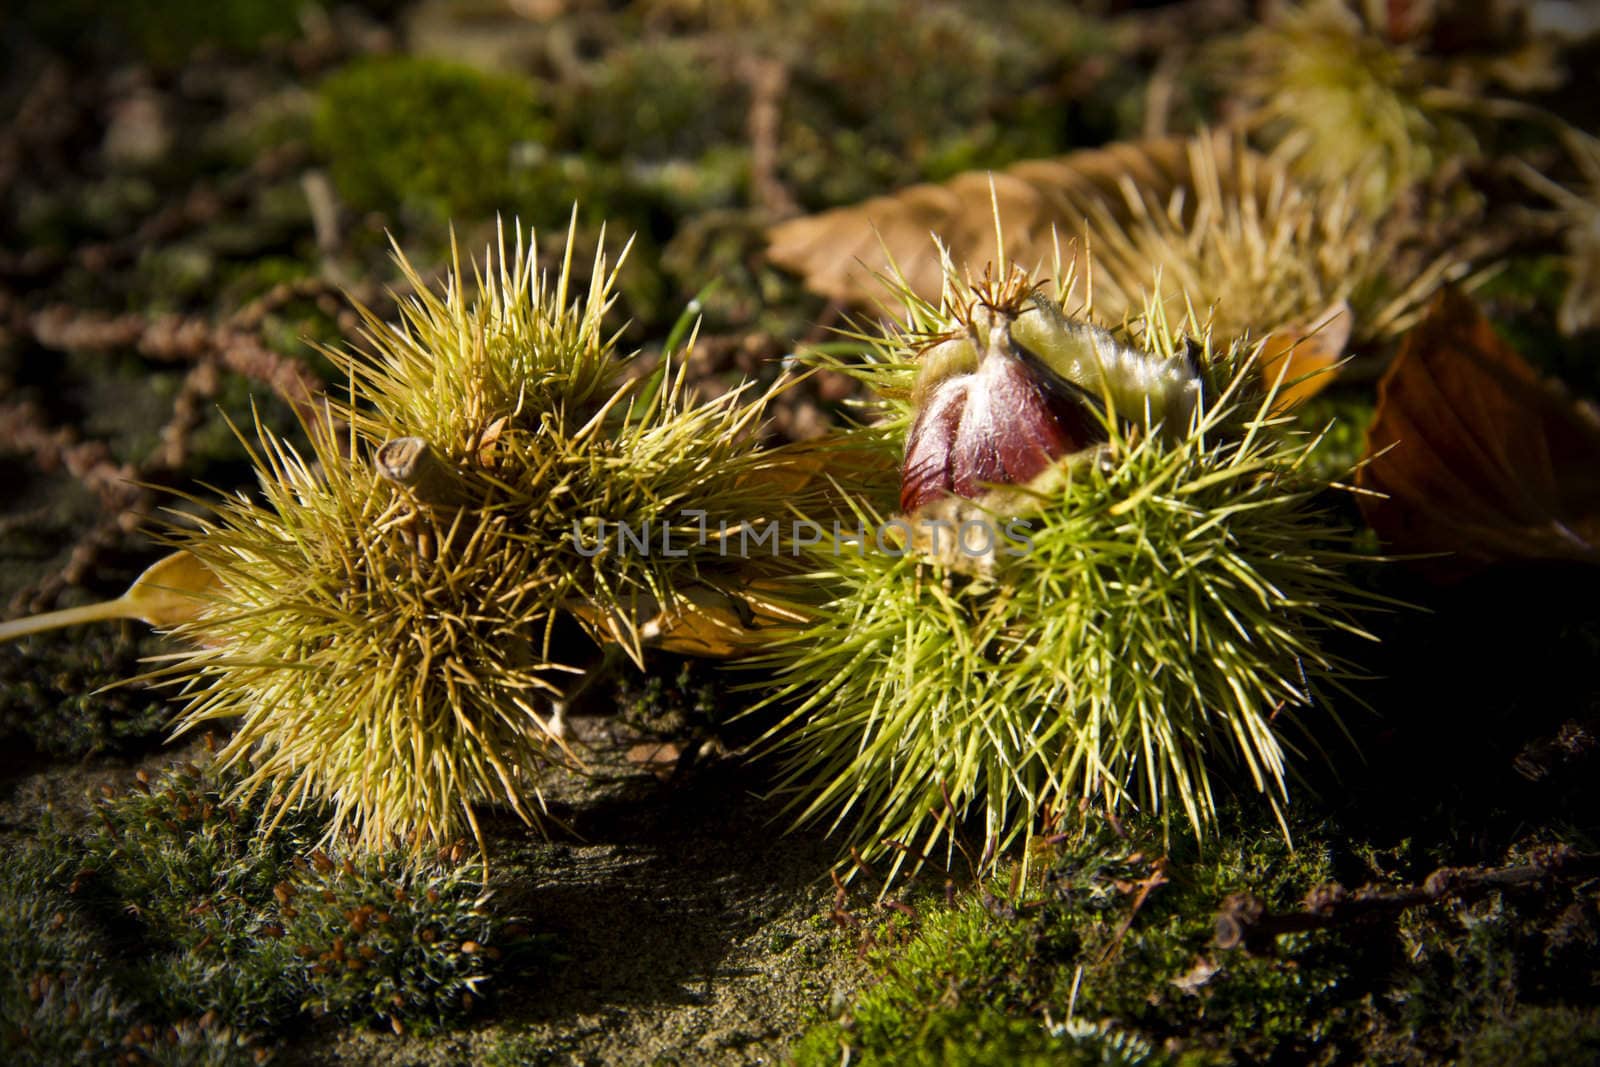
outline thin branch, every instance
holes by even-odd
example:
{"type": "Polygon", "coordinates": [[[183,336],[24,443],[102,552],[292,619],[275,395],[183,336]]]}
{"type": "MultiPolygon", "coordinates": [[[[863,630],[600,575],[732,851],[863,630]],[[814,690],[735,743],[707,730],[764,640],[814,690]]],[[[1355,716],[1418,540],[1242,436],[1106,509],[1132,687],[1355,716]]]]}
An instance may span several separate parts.
{"type": "Polygon", "coordinates": [[[751,147],[751,182],[757,203],[775,218],[786,218],[799,213],[799,207],[779,177],[782,101],[788,85],[789,71],[783,62],[774,58],[750,56],[741,65],[741,73],[748,85],[750,94],[747,129],[751,147]]]}
{"type": "Polygon", "coordinates": [[[1271,954],[1277,936],[1336,927],[1437,902],[1471,900],[1501,889],[1542,886],[1562,881],[1583,879],[1600,874],[1600,855],[1578,853],[1565,844],[1537,850],[1527,865],[1498,868],[1440,867],[1419,886],[1392,888],[1371,885],[1351,892],[1335,882],[1316,887],[1308,893],[1301,912],[1269,913],[1260,899],[1249,893],[1232,894],[1225,900],[1216,918],[1215,945],[1222,949],[1241,947],[1254,954],[1271,954]]]}
{"type": "MultiPolygon", "coordinates": [[[[108,315],[56,304],[22,319],[20,326],[40,344],[53,350],[105,351],[130,348],[157,362],[198,363],[213,360],[225,369],[265,383],[307,419],[316,415],[323,383],[302,361],[269,349],[255,332],[229,322],[216,326],[199,317],[171,314],[150,318],[135,314],[108,315]]],[[[246,316],[248,306],[237,321],[255,325],[260,319],[246,316]]]]}

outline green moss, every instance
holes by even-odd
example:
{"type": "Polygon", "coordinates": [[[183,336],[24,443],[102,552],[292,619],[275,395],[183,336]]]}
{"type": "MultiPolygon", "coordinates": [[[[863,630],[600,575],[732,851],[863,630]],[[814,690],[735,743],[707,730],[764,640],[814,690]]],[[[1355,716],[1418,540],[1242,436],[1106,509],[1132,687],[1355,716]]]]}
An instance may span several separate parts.
{"type": "Polygon", "coordinates": [[[0,948],[7,965],[0,973],[0,1048],[6,1049],[11,1062],[49,1064],[105,1064],[112,1055],[137,1057],[123,1062],[152,1062],[176,1065],[250,1063],[251,1042],[239,1032],[208,1019],[202,1024],[186,1018],[169,1025],[154,1025],[141,1002],[148,992],[126,978],[111,951],[114,942],[69,888],[59,885],[55,866],[65,855],[45,846],[10,852],[10,861],[0,869],[0,948]]]}
{"type": "Polygon", "coordinates": [[[125,52],[130,46],[152,65],[163,68],[177,67],[201,47],[218,48],[235,54],[255,52],[265,41],[291,39],[301,32],[301,16],[314,0],[209,0],[205,3],[191,3],[186,0],[141,0],[137,3],[106,4],[88,0],[43,0],[16,5],[21,24],[51,47],[81,53],[97,50],[125,52]]]}
{"type": "Polygon", "coordinates": [[[742,83],[731,65],[711,61],[703,44],[671,39],[651,39],[613,49],[589,72],[586,84],[563,104],[562,124],[570,138],[598,156],[629,161],[695,157],[719,145],[741,142],[746,136],[747,103],[742,83]]]}
{"type": "Polygon", "coordinates": [[[65,1017],[65,1001],[80,1000],[80,1014],[89,1005],[91,1016],[114,1017],[121,1013],[103,997],[94,997],[94,974],[105,964],[98,938],[82,913],[68,897],[41,884],[39,865],[8,863],[0,866],[0,949],[7,964],[0,972],[0,1047],[19,1048],[39,1030],[42,1047],[61,1044],[45,1037],[45,1031],[63,1032],[65,1025],[40,1026],[40,1017],[65,1017]]]}
{"type": "Polygon", "coordinates": [[[499,1038],[484,1051],[479,1062],[485,1067],[543,1067],[547,1065],[575,1063],[576,1041],[565,1041],[553,1043],[544,1034],[510,1033],[499,1038]]]}
{"type": "Polygon", "coordinates": [[[196,243],[185,243],[150,249],[140,255],[137,270],[140,286],[150,294],[149,309],[154,312],[180,311],[206,295],[214,288],[217,258],[212,251],[196,243]]]}
{"type": "Polygon", "coordinates": [[[546,222],[564,215],[571,198],[546,162],[552,126],[532,84],[524,79],[490,74],[430,59],[396,56],[357,61],[329,77],[320,87],[313,140],[328,162],[340,194],[357,210],[393,211],[404,210],[437,220],[496,213],[546,222]]]}
{"type": "Polygon", "coordinates": [[[1521,1067],[1553,1067],[1600,1062],[1600,1010],[1535,1007],[1519,1013],[1512,1018],[1487,1025],[1465,1043],[1461,1052],[1460,1067],[1502,1067],[1507,1064],[1517,1064],[1521,1067]]]}
{"type": "Polygon", "coordinates": [[[1185,839],[1171,840],[1163,882],[1139,899],[1163,850],[1156,826],[1131,825],[1123,837],[1103,827],[1036,859],[1036,874],[1017,899],[1007,895],[1003,876],[949,906],[921,899],[913,936],[872,952],[876,981],[859,993],[843,1019],[816,1027],[797,1047],[797,1063],[835,1064],[846,1049],[852,1063],[1145,1062],[1218,1063],[1436,1062],[1476,1048],[1507,1047],[1551,1018],[1550,1049],[1585,1048],[1594,1038],[1594,979],[1586,948],[1593,924],[1572,914],[1582,890],[1559,889],[1520,899],[1494,894],[1474,904],[1410,910],[1398,922],[1283,936],[1270,957],[1214,948],[1213,915],[1229,893],[1250,890],[1274,911],[1296,910],[1304,893],[1355,861],[1335,852],[1336,826],[1297,825],[1295,850],[1272,827],[1239,825],[1203,854],[1185,839]],[[1585,1006],[1551,1015],[1518,1006],[1528,998],[1573,999],[1585,1006]],[[1070,1044],[1092,1031],[1091,1050],[1070,1044]],[[1119,1042],[1120,1061],[1104,1050],[1108,1041],[1119,1042]],[[1510,1021],[1483,1028],[1484,1018],[1510,1021]]]}
{"type": "Polygon", "coordinates": [[[228,265],[222,294],[229,306],[242,306],[270,292],[279,285],[307,280],[316,276],[316,267],[310,260],[284,255],[265,255],[240,263],[228,265]]]}
{"type": "Polygon", "coordinates": [[[708,211],[687,220],[664,250],[660,267],[676,284],[683,298],[695,298],[706,317],[706,332],[713,333],[735,328],[746,328],[776,339],[803,338],[815,321],[819,301],[804,291],[796,277],[769,264],[764,255],[766,217],[758,211],[708,211]]]}
{"type": "Polygon", "coordinates": [[[157,66],[174,66],[186,60],[198,47],[210,46],[238,53],[252,51],[269,39],[285,40],[299,35],[301,14],[310,4],[310,0],[209,0],[201,5],[184,0],[142,0],[121,8],[121,18],[144,55],[157,66]]]}
{"type": "Polygon", "coordinates": [[[424,1030],[468,1013],[486,996],[491,977],[504,952],[474,868],[461,866],[443,874],[405,869],[394,857],[336,864],[314,852],[312,867],[288,883],[294,890],[293,902],[280,908],[287,940],[302,963],[307,990],[303,1004],[313,1012],[358,1021],[402,1020],[424,1030]]]}
{"type": "Polygon", "coordinates": [[[14,648],[0,648],[0,740],[14,753],[18,740],[40,754],[71,759],[101,753],[130,753],[156,745],[167,724],[168,710],[158,696],[138,687],[116,685],[139,671],[139,657],[155,653],[158,643],[134,636],[135,628],[126,626],[95,626],[74,634],[38,636],[14,648]]]}
{"type": "Polygon", "coordinates": [[[812,207],[852,202],[916,180],[938,180],[963,170],[1060,152],[1077,143],[1096,143],[1115,132],[1115,100],[1130,94],[1138,79],[1126,80],[1109,31],[1093,19],[1049,4],[910,3],[905,0],[831,0],[807,8],[804,18],[788,28],[789,46],[803,58],[794,68],[785,101],[783,175],[804,203],[812,207]],[[1086,70],[1105,71],[1087,80],[1110,89],[1107,101],[1079,81],[1086,70]]]}
{"type": "Polygon", "coordinates": [[[861,1062],[890,1061],[894,1049],[915,1049],[911,1062],[1004,1062],[999,1054],[1038,1059],[1073,1056],[1065,1062],[1165,1062],[1149,1050],[1190,1028],[1218,1028],[1231,1045],[1312,1047],[1324,1037],[1324,997],[1340,976],[1323,967],[1243,960],[1205,984],[1203,999],[1175,985],[1207,953],[1214,907],[1228,892],[1250,886],[1276,906],[1285,906],[1298,888],[1327,875],[1329,856],[1319,848],[1293,852],[1273,830],[1262,826],[1232,837],[1202,861],[1188,845],[1175,853],[1193,862],[1172,863],[1167,884],[1157,887],[1134,914],[1139,882],[1149,877],[1161,845],[1153,827],[1123,839],[1105,827],[1063,847],[1048,863],[1022,910],[987,891],[969,896],[949,910],[934,905],[906,948],[876,954],[882,978],[853,1005],[848,1020],[807,1036],[800,1063],[827,1063],[826,1050],[843,1043],[860,1052],[861,1062]],[[1100,1022],[1093,1041],[1115,1040],[1126,1050],[1143,1050],[1144,1059],[1084,1058],[1085,1020],[1100,1022]]]}
{"type": "Polygon", "coordinates": [[[997,6],[968,0],[923,5],[900,0],[829,0],[820,4],[777,9],[717,37],[665,37],[645,31],[627,35],[584,70],[573,91],[554,103],[565,143],[580,147],[586,158],[623,161],[635,171],[666,160],[691,161],[696,176],[667,198],[672,205],[727,206],[726,181],[747,182],[743,156],[750,138],[750,81],[729,56],[779,55],[788,74],[780,107],[782,176],[802,203],[813,206],[846,202],[921,178],[938,179],[971,168],[1056,152],[1073,141],[1096,142],[1113,132],[1106,120],[1112,101],[1127,96],[1138,81],[1121,78],[1126,65],[1114,61],[1121,43],[1105,23],[1035,0],[997,6]],[[1079,107],[1083,71],[1109,71],[1089,78],[1094,84],[1079,107]],[[1100,84],[1112,90],[1100,101],[1100,84]]]}
{"type": "Polygon", "coordinates": [[[161,1060],[181,1054],[186,1032],[207,1056],[236,1050],[235,1034],[281,1030],[302,1012],[399,1029],[430,1030],[468,1014],[522,942],[489,912],[475,866],[406,866],[394,855],[346,862],[312,844],[323,820],[319,811],[272,811],[232,796],[232,785],[191,764],[101,801],[92,828],[68,832],[47,824],[5,874],[19,881],[0,896],[0,950],[18,964],[0,988],[0,1034],[47,1059],[46,1049],[112,1049],[131,1031],[161,1060]]]}
{"type": "Polygon", "coordinates": [[[1323,435],[1308,457],[1315,477],[1348,480],[1350,473],[1364,456],[1367,430],[1375,413],[1375,404],[1369,394],[1334,391],[1315,396],[1302,403],[1296,410],[1297,427],[1304,432],[1323,435]]]}
{"type": "Polygon", "coordinates": [[[119,175],[98,178],[69,189],[35,191],[21,203],[17,227],[25,239],[42,246],[69,246],[76,241],[111,235],[126,230],[134,221],[159,208],[161,193],[146,177],[119,175]]]}
{"type": "MultiPolygon", "coordinates": [[[[608,159],[592,151],[564,152],[554,108],[533,81],[422,58],[396,56],[355,62],[326,79],[319,90],[312,141],[327,163],[341,198],[358,211],[382,213],[387,229],[406,232],[408,245],[433,249],[428,258],[443,262],[450,256],[446,225],[463,237],[462,248],[472,249],[477,239],[491,239],[495,216],[543,231],[564,231],[575,203],[580,217],[573,257],[582,283],[605,225],[610,244],[633,235],[635,246],[617,281],[636,324],[656,324],[661,315],[675,316],[658,270],[654,269],[656,231],[670,232],[673,203],[731,196],[735,187],[721,168],[715,181],[701,182],[697,171],[682,189],[682,173],[608,159]]],[[[352,246],[374,245],[382,227],[367,227],[352,236],[352,246]]]]}
{"type": "Polygon", "coordinates": [[[647,194],[681,226],[700,214],[716,209],[726,209],[746,201],[750,177],[750,155],[747,146],[726,145],[711,148],[691,159],[674,160],[633,168],[634,178],[642,195],[647,194]]]}
{"type": "Polygon", "coordinates": [[[830,1032],[810,1035],[794,1050],[795,1063],[804,1067],[831,1067],[840,1063],[917,1065],[927,1067],[951,1064],[995,1067],[1156,1067],[1176,1062],[1137,1036],[1091,1023],[1052,1024],[991,1010],[958,1019],[939,1017],[933,1024],[907,1036],[907,1043],[866,1050],[830,1032]]]}

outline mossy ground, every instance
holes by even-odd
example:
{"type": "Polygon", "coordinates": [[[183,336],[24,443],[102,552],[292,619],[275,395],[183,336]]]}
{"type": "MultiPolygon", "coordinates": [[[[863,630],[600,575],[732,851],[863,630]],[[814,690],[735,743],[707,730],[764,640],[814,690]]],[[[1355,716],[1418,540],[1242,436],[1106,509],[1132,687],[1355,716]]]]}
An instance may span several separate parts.
{"type": "Polygon", "coordinates": [[[796,1049],[801,1063],[874,1062],[1123,1062],[1105,1051],[1107,1038],[1136,1043],[1148,1063],[1484,1063],[1499,1050],[1518,1048],[1516,1062],[1593,1062],[1600,1054],[1600,913],[1592,882],[1578,879],[1409,909],[1332,929],[1282,936],[1269,956],[1216,948],[1214,918],[1227,895],[1249,891],[1275,912],[1297,911],[1309,890],[1333,881],[1348,888],[1419,886],[1437,868],[1520,866],[1536,846],[1559,842],[1589,853],[1597,841],[1597,786],[1589,765],[1600,690],[1581,670],[1600,649],[1600,630],[1587,606],[1598,591],[1594,577],[1555,569],[1486,576],[1442,593],[1401,582],[1389,589],[1426,610],[1399,615],[1383,628],[1383,654],[1367,660],[1378,677],[1357,689],[1376,709],[1405,708],[1406,716],[1363,714],[1350,724],[1364,758],[1298,783],[1289,823],[1292,847],[1270,823],[1233,813],[1206,843],[1135,820],[1115,827],[1092,813],[1067,820],[1062,842],[1031,857],[1031,879],[1014,884],[1012,866],[960,894],[951,908],[940,890],[899,890],[918,915],[878,929],[872,979],[839,1019],[814,1029],[796,1049]],[[1165,882],[1138,901],[1155,857],[1165,857],[1165,882]],[[1098,1037],[1064,1024],[1071,1020],[1103,1028],[1098,1037]]]}
{"type": "MultiPolygon", "coordinates": [[[[665,781],[659,767],[630,755],[649,736],[618,721],[579,718],[579,732],[596,756],[595,777],[554,780],[546,798],[565,828],[539,840],[508,819],[489,824],[492,851],[486,898],[477,868],[441,861],[420,872],[392,862],[346,866],[336,842],[323,847],[310,838],[315,813],[297,813],[267,837],[260,808],[226,803],[206,771],[205,745],[157,754],[138,765],[94,763],[70,776],[46,771],[12,781],[12,797],[0,810],[12,855],[0,935],[16,968],[0,991],[0,1041],[32,1063],[133,1052],[155,1062],[413,1063],[636,1063],[641,1053],[670,1062],[763,1062],[852,985],[857,963],[838,950],[823,908],[834,850],[816,837],[773,835],[771,808],[752,800],[758,781],[729,761],[703,760],[665,781]]],[[[670,693],[661,704],[637,705],[632,714],[658,726],[678,712],[670,693]]]]}
{"type": "MultiPolygon", "coordinates": [[[[169,710],[159,691],[97,690],[164,646],[137,626],[104,627],[0,649],[0,826],[7,850],[0,932],[10,964],[0,994],[6,1062],[139,1053],[162,1062],[411,1063],[560,1063],[841,1061],[1018,1063],[1589,1062],[1597,1059],[1595,892],[1586,882],[1416,909],[1387,922],[1286,938],[1272,957],[1212,948],[1212,917],[1226,894],[1246,889],[1284,910],[1319,882],[1415,884],[1438,866],[1514,864],[1536,842],[1596,848],[1593,735],[1600,719],[1593,576],[1532,567],[1434,591],[1374,565],[1373,583],[1426,609],[1383,620],[1380,646],[1350,650],[1375,677],[1347,718],[1360,745],[1326,737],[1337,779],[1309,758],[1292,807],[1293,851],[1268,827],[1237,817],[1202,847],[1131,820],[1120,833],[1087,815],[1013,889],[1008,867],[975,882],[958,861],[948,898],[941,873],[890,893],[914,914],[882,907],[863,872],[833,922],[832,841],[785,835],[758,794],[771,777],[721,757],[750,738],[727,725],[746,700],[672,661],[593,697],[583,725],[599,777],[552,784],[550,840],[496,820],[488,916],[474,914],[478,885],[441,867],[440,931],[502,949],[502,955],[403,956],[393,973],[422,989],[392,1030],[346,928],[410,874],[320,869],[309,823],[292,821],[267,840],[232,825],[162,791],[162,770],[204,753],[162,748],[169,710]],[[295,916],[284,922],[277,885],[321,880],[295,916]],[[469,1008],[451,983],[480,975],[488,979],[469,1008]],[[503,925],[522,917],[532,939],[497,944],[503,925]],[[1169,880],[1134,904],[1159,855],[1169,880]]],[[[28,3],[1,43],[0,404],[37,403],[46,430],[105,444],[113,462],[138,465],[151,454],[195,360],[134,341],[61,340],[37,321],[58,307],[81,325],[128,313],[217,327],[267,297],[247,334],[325,379],[330,369],[310,345],[351,336],[338,285],[382,304],[389,232],[420,262],[443,263],[452,226],[470,252],[491,233],[497,211],[549,229],[580,199],[580,264],[600,238],[639,234],[622,286],[630,341],[652,354],[696,293],[707,318],[692,369],[709,392],[776,368],[830,311],[761,257],[775,187],[803,210],[834,206],[911,182],[1139,135],[1158,84],[1168,129],[1218,118],[1216,90],[1163,13],[1064,14],[1060,5],[904,2],[567,4],[537,21],[488,3],[178,4],[28,3]],[[788,75],[775,128],[755,136],[753,56],[779,59],[788,75]]],[[[42,468],[14,433],[1,446],[0,595],[8,601],[69,566],[85,535],[116,516],[68,470],[42,468]]],[[[1531,361],[1591,397],[1600,386],[1591,338],[1560,338],[1551,326],[1566,278],[1555,239],[1527,244],[1483,294],[1492,316],[1531,361]]],[[[293,413],[264,380],[226,369],[187,430],[188,454],[158,485],[240,487],[251,476],[227,420],[293,432],[293,413]]],[[[1307,427],[1340,417],[1316,461],[1340,468],[1358,456],[1381,350],[1368,352],[1300,416],[1307,427]]],[[[156,553],[148,538],[113,523],[58,605],[117,593],[156,553]]],[[[803,437],[845,398],[819,377],[780,409],[775,431],[803,437]]],[[[1597,96],[1576,80],[1552,106],[1589,109],[1597,96]]]]}
{"type": "Polygon", "coordinates": [[[1297,825],[1293,851],[1275,827],[1232,824],[1221,842],[1201,851],[1189,840],[1163,841],[1158,829],[1131,823],[1114,830],[1101,822],[1076,839],[1034,856],[1038,880],[1015,885],[1001,875],[946,906],[934,894],[911,895],[917,918],[879,931],[887,944],[871,953],[876,974],[838,1020],[814,1029],[794,1050],[800,1064],[865,1063],[1436,1063],[1469,1059],[1516,1041],[1526,1062],[1588,1062],[1600,1053],[1600,1004],[1593,995],[1595,941],[1600,932],[1590,893],[1580,885],[1499,893],[1472,902],[1440,904],[1339,929],[1281,936],[1268,956],[1215,947],[1214,910],[1230,893],[1251,891],[1273,911],[1295,911],[1308,890],[1328,882],[1402,878],[1416,867],[1364,846],[1339,824],[1297,825]],[[1163,880],[1143,897],[1159,856],[1163,880]]]}

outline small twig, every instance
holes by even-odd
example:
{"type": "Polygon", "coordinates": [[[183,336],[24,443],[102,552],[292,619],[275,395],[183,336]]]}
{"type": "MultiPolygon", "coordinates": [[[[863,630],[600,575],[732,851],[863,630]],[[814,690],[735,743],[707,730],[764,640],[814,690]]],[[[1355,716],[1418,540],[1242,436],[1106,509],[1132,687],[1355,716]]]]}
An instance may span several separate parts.
{"type": "Polygon", "coordinates": [[[0,445],[7,451],[29,455],[37,467],[46,473],[64,469],[98,497],[107,509],[119,506],[126,496],[126,487],[135,475],[132,466],[116,464],[108,446],[101,441],[80,441],[74,430],[50,427],[35,403],[23,403],[0,405],[0,445]]]}
{"type": "Polygon", "coordinates": [[[336,282],[321,278],[305,278],[279,283],[226,317],[225,324],[231,328],[247,330],[258,330],[268,315],[276,313],[289,304],[299,301],[313,302],[323,314],[335,318],[344,308],[344,289],[336,282]]]}
{"type": "Polygon", "coordinates": [[[151,319],[135,314],[110,315],[55,304],[23,319],[21,325],[40,345],[57,350],[100,351],[129,348],[154,361],[198,363],[215,360],[222,368],[265,383],[308,420],[317,416],[323,384],[301,360],[270,350],[254,331],[226,323],[215,326],[199,317],[170,314],[151,319]]]}
{"type": "Polygon", "coordinates": [[[835,925],[844,930],[856,930],[860,928],[860,921],[850,910],[848,904],[848,892],[836,870],[830,870],[829,874],[835,888],[835,894],[830,916],[835,925]]]}
{"type": "Polygon", "coordinates": [[[160,432],[160,445],[147,464],[167,472],[174,472],[183,467],[189,455],[192,434],[202,420],[206,407],[204,402],[213,399],[220,391],[221,379],[216,364],[208,361],[195,365],[185,377],[178,393],[174,398],[172,415],[160,432]]]}
{"type": "Polygon", "coordinates": [[[102,555],[117,543],[127,531],[126,522],[136,526],[149,511],[151,504],[149,495],[138,497],[117,515],[102,520],[80,537],[74,545],[65,566],[15,595],[7,608],[7,615],[27,614],[49,609],[65,589],[82,583],[95,570],[102,555]]]}
{"type": "Polygon", "coordinates": [[[875,870],[864,859],[855,845],[851,845],[849,849],[852,857],[858,868],[865,872],[870,879],[877,880],[878,876],[875,870]]]}
{"type": "Polygon", "coordinates": [[[751,182],[757,203],[775,219],[791,217],[799,212],[798,205],[779,177],[781,122],[781,104],[788,85],[789,71],[783,61],[770,57],[747,56],[739,69],[750,90],[747,129],[751,147],[751,182]]]}
{"type": "MultiPolygon", "coordinates": [[[[894,850],[915,861],[919,867],[930,862],[929,857],[897,840],[893,839],[886,839],[881,842],[883,846],[894,850]]],[[[869,871],[873,878],[877,876],[869,871]]],[[[852,846],[852,854],[854,850],[852,846]]]]}
{"type": "Polygon", "coordinates": [[[338,253],[343,244],[343,233],[339,201],[331,180],[326,172],[319,167],[305,171],[301,176],[301,185],[311,215],[317,247],[325,261],[338,253]]]}
{"type": "Polygon", "coordinates": [[[903,901],[893,900],[884,900],[879,903],[882,909],[895,911],[914,921],[919,917],[915,908],[903,901]]]}
{"type": "Polygon", "coordinates": [[[1099,961],[1102,965],[1119,947],[1144,903],[1152,892],[1157,888],[1168,883],[1166,875],[1166,857],[1159,857],[1151,863],[1150,872],[1147,877],[1133,884],[1139,889],[1130,910],[1099,961]]]}
{"type": "Polygon", "coordinates": [[[1499,889],[1532,886],[1554,881],[1591,877],[1600,872],[1600,856],[1581,854],[1564,845],[1537,850],[1528,865],[1490,869],[1443,867],[1432,873],[1420,886],[1395,888],[1368,886],[1352,892],[1335,882],[1313,888],[1305,899],[1303,912],[1272,914],[1258,898],[1248,892],[1231,895],[1224,902],[1216,918],[1215,945],[1223,949],[1242,947],[1253,953],[1270,953],[1277,936],[1328,928],[1444,900],[1470,900],[1499,889]]]}
{"type": "Polygon", "coordinates": [[[110,315],[59,305],[14,318],[15,327],[49,349],[87,351],[133,350],[155,361],[192,364],[173,400],[171,414],[159,433],[159,445],[137,464],[117,463],[105,441],[81,441],[75,429],[51,426],[38,406],[28,402],[0,405],[0,446],[28,456],[41,471],[65,470],[98,497],[104,517],[74,545],[64,567],[14,596],[7,613],[46,610],[66,587],[83,583],[105,551],[146,522],[155,504],[155,487],[179,472],[189,458],[191,436],[204,417],[207,400],[218,394],[223,369],[263,382],[293,406],[307,424],[321,417],[322,382],[299,360],[274,352],[262,342],[257,331],[266,314],[294,299],[336,300],[329,286],[321,281],[281,285],[218,326],[194,316],[169,315],[151,319],[135,314],[110,315]]]}
{"type": "Polygon", "coordinates": [[[1513,769],[1532,782],[1541,781],[1556,771],[1580,763],[1590,757],[1597,746],[1597,738],[1600,734],[1600,720],[1590,719],[1584,721],[1566,720],[1553,735],[1540,738],[1526,744],[1512,762],[1513,769]]]}

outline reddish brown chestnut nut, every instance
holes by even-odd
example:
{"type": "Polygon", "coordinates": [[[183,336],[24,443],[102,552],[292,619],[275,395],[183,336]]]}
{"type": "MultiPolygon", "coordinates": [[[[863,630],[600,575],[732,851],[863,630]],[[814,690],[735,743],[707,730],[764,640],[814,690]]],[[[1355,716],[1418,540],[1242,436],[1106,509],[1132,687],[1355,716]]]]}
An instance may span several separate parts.
{"type": "Polygon", "coordinates": [[[927,351],[917,387],[918,409],[909,432],[902,470],[901,509],[908,514],[949,494],[975,500],[989,485],[1028,483],[1058,460],[1107,440],[1100,404],[1086,391],[1059,375],[1012,337],[1009,314],[975,315],[968,334],[941,342],[927,351]]]}

